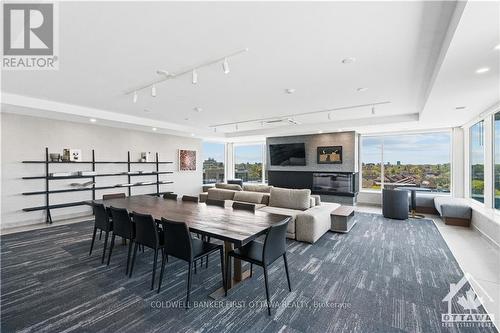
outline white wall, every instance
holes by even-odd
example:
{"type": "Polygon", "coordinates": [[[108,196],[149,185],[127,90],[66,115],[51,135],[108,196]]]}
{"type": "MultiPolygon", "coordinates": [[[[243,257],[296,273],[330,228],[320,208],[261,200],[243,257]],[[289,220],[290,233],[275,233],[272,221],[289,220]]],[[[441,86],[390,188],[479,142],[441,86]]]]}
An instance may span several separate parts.
{"type": "MultiPolygon", "coordinates": [[[[6,228],[46,221],[44,211],[24,212],[21,208],[44,205],[45,195],[27,196],[21,195],[22,192],[45,190],[44,180],[22,180],[22,176],[44,176],[44,164],[23,164],[22,160],[45,160],[45,147],[49,147],[49,152],[62,153],[63,148],[76,148],[82,150],[83,160],[91,160],[91,150],[95,149],[95,160],[127,161],[127,151],[130,151],[132,160],[138,160],[142,151],[159,152],[160,161],[173,161],[173,164],[160,165],[160,171],[173,171],[174,174],[161,175],[159,180],[171,180],[175,183],[171,185],[161,185],[160,190],[195,195],[201,191],[202,177],[201,140],[192,138],[174,136],[101,126],[97,124],[84,124],[11,114],[1,113],[1,217],[0,228],[6,228]],[[189,172],[178,172],[178,151],[181,148],[198,150],[197,171],[189,172]]],[[[86,205],[69,208],[51,210],[53,220],[90,214],[90,210],[86,205]]],[[[51,204],[72,201],[87,200],[91,199],[91,191],[86,191],[51,195],[51,204]]],[[[96,172],[109,173],[127,171],[127,164],[96,164],[96,172]]],[[[96,186],[102,186],[127,183],[127,176],[116,176],[112,177],[96,177],[96,186]]],[[[68,171],[91,170],[91,164],[65,165],[51,165],[51,171],[68,171]]],[[[52,189],[68,188],[71,182],[83,182],[90,179],[51,180],[52,189]]],[[[132,187],[132,194],[150,193],[157,191],[155,186],[132,187]]],[[[132,170],[152,171],[156,167],[152,164],[132,165],[132,170]]],[[[132,177],[132,182],[147,181],[155,181],[155,176],[132,177]]],[[[107,190],[96,191],[96,199],[101,198],[102,194],[120,192],[119,188],[107,190]]],[[[125,188],[120,191],[126,192],[125,188]]]]}

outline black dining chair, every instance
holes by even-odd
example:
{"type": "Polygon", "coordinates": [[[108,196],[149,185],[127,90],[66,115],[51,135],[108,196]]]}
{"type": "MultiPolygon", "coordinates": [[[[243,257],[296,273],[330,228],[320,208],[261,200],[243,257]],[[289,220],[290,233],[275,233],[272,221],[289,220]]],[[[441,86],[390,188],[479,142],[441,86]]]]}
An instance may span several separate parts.
{"type": "Polygon", "coordinates": [[[182,201],[189,202],[194,202],[198,203],[199,202],[199,198],[194,196],[183,195],[182,197],[182,201]]]}
{"type": "Polygon", "coordinates": [[[107,245],[109,233],[113,230],[113,225],[110,219],[109,214],[104,205],[95,203],[93,207],[95,218],[93,234],[89,253],[89,257],[92,253],[92,252],[96,236],[96,233],[98,229],[105,232],[105,238],[103,251],[102,258],[101,262],[104,263],[104,261],[107,245]]]}
{"type": "MultiPolygon", "coordinates": [[[[226,266],[227,266],[231,257],[239,259],[250,263],[250,276],[252,276],[253,264],[263,267],[267,302],[268,310],[268,314],[271,315],[271,311],[268,282],[268,266],[270,265],[280,257],[283,257],[285,269],[289,290],[292,291],[287,262],[286,251],[286,233],[288,224],[291,218],[287,218],[281,222],[273,225],[267,230],[264,244],[260,243],[256,241],[252,241],[241,247],[229,252],[227,258],[226,266]]],[[[227,283],[225,286],[225,294],[227,297],[227,283]]],[[[229,281],[230,276],[226,276],[226,281],[229,281]]],[[[230,273],[228,269],[226,274],[230,273]]]]}
{"type": "Polygon", "coordinates": [[[134,230],[132,222],[129,214],[127,210],[128,209],[111,207],[109,209],[111,213],[113,224],[113,228],[108,258],[107,264],[109,266],[115,241],[115,236],[119,235],[123,239],[129,240],[129,244],[128,251],[126,269],[126,274],[128,276],[130,259],[132,248],[134,236],[134,230]]]}
{"type": "Polygon", "coordinates": [[[255,212],[256,208],[256,205],[254,204],[239,202],[235,202],[237,201],[233,202],[232,207],[234,209],[245,210],[253,212],[255,212]]]}
{"type": "MultiPolygon", "coordinates": [[[[126,194],[124,193],[113,193],[109,194],[103,194],[102,199],[105,200],[116,199],[121,198],[125,198],[126,196],[126,194]]],[[[102,231],[101,229],[99,236],[99,240],[101,240],[102,235],[102,231]]],[[[111,216],[109,210],[108,211],[109,216],[111,219],[111,216]]]]}
{"type": "Polygon", "coordinates": [[[154,256],[152,276],[151,286],[151,290],[153,290],[157,265],[158,250],[161,250],[163,259],[164,245],[164,241],[163,232],[158,229],[156,222],[151,215],[132,212],[132,218],[135,226],[134,249],[130,268],[129,277],[132,276],[136,255],[139,245],[142,245],[150,248],[154,250],[154,256]]]}
{"type": "Polygon", "coordinates": [[[208,197],[205,202],[208,205],[212,205],[221,207],[225,207],[225,200],[212,199],[208,199],[208,197]]]}
{"type": "Polygon", "coordinates": [[[177,194],[173,193],[165,193],[163,196],[164,199],[175,200],[177,200],[177,194]]]}
{"type": "Polygon", "coordinates": [[[222,281],[223,287],[225,286],[224,271],[223,249],[222,245],[206,242],[192,237],[187,226],[184,222],[179,222],[162,219],[162,227],[164,231],[164,236],[165,250],[162,257],[162,261],[159,284],[157,292],[160,293],[165,266],[166,258],[169,255],[185,261],[188,263],[188,274],[186,303],[184,307],[188,308],[190,295],[192,275],[192,268],[193,264],[196,260],[215,252],[219,251],[220,256],[222,281]]]}

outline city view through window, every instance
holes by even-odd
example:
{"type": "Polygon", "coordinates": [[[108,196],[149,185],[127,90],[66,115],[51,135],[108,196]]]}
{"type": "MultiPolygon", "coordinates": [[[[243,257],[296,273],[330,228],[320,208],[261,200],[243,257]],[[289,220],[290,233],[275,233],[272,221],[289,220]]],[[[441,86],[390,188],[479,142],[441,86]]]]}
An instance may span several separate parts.
{"type": "Polygon", "coordinates": [[[203,184],[211,184],[220,182],[224,182],[225,166],[224,168],[225,152],[225,145],[221,143],[203,142],[203,184]]]}
{"type": "Polygon", "coordinates": [[[263,144],[256,144],[254,145],[248,145],[234,146],[235,179],[241,179],[246,182],[262,183],[263,161],[263,144]]]}
{"type": "Polygon", "coordinates": [[[451,175],[450,168],[451,137],[449,133],[431,133],[391,136],[363,137],[361,148],[362,176],[362,188],[376,190],[383,188],[412,187],[419,187],[438,192],[450,192],[451,175]]]}

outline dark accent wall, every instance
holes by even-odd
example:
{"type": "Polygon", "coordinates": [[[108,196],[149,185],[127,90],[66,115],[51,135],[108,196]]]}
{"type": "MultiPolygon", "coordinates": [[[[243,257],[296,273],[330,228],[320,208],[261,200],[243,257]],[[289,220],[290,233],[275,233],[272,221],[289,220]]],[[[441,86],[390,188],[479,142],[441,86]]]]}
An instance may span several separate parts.
{"type": "Polygon", "coordinates": [[[353,131],[348,132],[342,132],[295,136],[275,137],[270,137],[266,139],[266,152],[267,156],[266,169],[270,171],[310,171],[333,172],[358,172],[357,153],[358,153],[357,144],[357,134],[353,131]],[[306,166],[274,166],[270,165],[270,161],[269,144],[283,144],[286,143],[304,143],[306,155],[306,166]],[[321,146],[343,146],[343,160],[342,164],[317,164],[317,147],[321,146]]]}

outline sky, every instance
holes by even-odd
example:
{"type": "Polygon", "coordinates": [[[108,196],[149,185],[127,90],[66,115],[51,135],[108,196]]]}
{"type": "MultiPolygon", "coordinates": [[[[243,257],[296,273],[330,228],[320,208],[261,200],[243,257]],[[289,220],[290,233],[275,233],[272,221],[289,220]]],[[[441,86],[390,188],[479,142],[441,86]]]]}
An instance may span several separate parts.
{"type": "Polygon", "coordinates": [[[391,136],[362,137],[361,157],[361,161],[365,163],[380,163],[381,159],[381,146],[383,140],[384,151],[383,158],[385,163],[389,162],[395,165],[398,160],[403,164],[437,164],[450,163],[451,145],[451,137],[450,133],[428,133],[424,134],[398,135],[391,136]]]}
{"type": "MultiPolygon", "coordinates": [[[[234,150],[235,156],[235,163],[254,163],[258,162],[262,163],[262,145],[259,144],[255,145],[249,145],[235,146],[234,150]]],[[[210,157],[215,159],[220,162],[224,162],[224,144],[209,142],[203,142],[203,161],[210,157]]]]}

